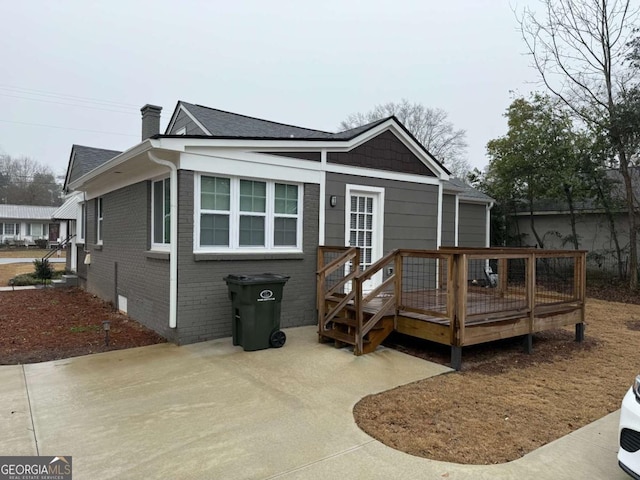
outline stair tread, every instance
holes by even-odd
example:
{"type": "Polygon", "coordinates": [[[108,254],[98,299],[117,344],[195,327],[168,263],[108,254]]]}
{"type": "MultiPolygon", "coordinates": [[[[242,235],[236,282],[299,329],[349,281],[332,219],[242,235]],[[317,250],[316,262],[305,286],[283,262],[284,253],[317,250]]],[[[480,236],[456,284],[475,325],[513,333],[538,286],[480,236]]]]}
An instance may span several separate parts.
{"type": "MultiPolygon", "coordinates": [[[[346,333],[335,329],[331,329],[333,330],[328,330],[321,332],[322,336],[336,340],[347,344],[354,345],[356,344],[355,336],[346,333]]],[[[366,339],[362,343],[369,343],[366,339]]]]}
{"type": "MultiPolygon", "coordinates": [[[[334,317],[332,320],[334,323],[351,327],[355,328],[357,326],[357,322],[356,319],[350,318],[338,317],[334,317]]],[[[371,330],[380,330],[384,328],[379,321],[371,330]]]]}

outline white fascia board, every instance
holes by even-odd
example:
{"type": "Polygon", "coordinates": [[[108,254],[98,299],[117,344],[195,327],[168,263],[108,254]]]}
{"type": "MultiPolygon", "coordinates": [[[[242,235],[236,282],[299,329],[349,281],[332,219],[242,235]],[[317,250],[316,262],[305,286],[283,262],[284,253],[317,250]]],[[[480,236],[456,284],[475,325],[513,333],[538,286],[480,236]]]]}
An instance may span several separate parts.
{"type": "Polygon", "coordinates": [[[325,170],[329,173],[334,173],[389,180],[395,180],[403,182],[407,182],[430,185],[440,185],[440,180],[436,177],[431,177],[412,174],[399,173],[390,171],[379,170],[360,167],[346,166],[328,163],[325,170]]]}
{"type": "Polygon", "coordinates": [[[462,203],[469,204],[486,205],[490,204],[491,206],[495,205],[493,200],[486,199],[488,200],[469,198],[465,198],[464,196],[458,195],[460,204],[464,204],[462,203]]]}
{"type": "Polygon", "coordinates": [[[186,152],[180,155],[179,169],[196,171],[200,173],[233,176],[241,176],[245,178],[251,178],[321,184],[323,177],[319,162],[308,161],[302,164],[300,160],[285,161],[272,162],[260,161],[260,158],[268,158],[257,154],[248,154],[248,152],[227,152],[221,152],[217,155],[202,155],[186,152]]]}
{"type": "Polygon", "coordinates": [[[155,146],[150,138],[125,151],[79,178],[70,184],[69,187],[73,190],[82,189],[78,187],[84,186],[87,182],[101,174],[125,162],[133,157],[145,152],[149,150],[155,146]]]}

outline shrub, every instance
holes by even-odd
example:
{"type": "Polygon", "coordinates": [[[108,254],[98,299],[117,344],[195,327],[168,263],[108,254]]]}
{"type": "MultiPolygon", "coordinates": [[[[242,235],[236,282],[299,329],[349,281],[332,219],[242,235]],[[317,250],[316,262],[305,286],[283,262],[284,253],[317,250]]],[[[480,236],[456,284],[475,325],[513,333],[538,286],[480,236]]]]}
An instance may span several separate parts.
{"type": "Polygon", "coordinates": [[[44,280],[50,280],[53,276],[53,269],[51,265],[48,260],[40,260],[36,259],[33,263],[34,263],[35,270],[34,274],[37,279],[44,280]]]}
{"type": "Polygon", "coordinates": [[[34,242],[39,249],[46,249],[48,245],[48,241],[45,239],[38,239],[34,240],[34,242]]]}

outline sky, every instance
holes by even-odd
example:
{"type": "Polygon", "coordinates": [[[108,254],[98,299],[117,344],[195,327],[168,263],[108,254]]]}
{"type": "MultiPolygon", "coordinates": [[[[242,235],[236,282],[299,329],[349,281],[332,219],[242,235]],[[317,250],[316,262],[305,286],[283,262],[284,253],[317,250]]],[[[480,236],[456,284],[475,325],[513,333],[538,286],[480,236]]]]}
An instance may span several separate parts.
{"type": "Polygon", "coordinates": [[[541,88],[521,40],[513,10],[536,1],[480,0],[325,0],[318,2],[287,0],[197,0],[21,1],[0,0],[0,66],[0,152],[15,157],[26,156],[50,166],[57,175],[64,175],[73,143],[121,151],[140,142],[140,107],[148,103],[163,106],[161,128],[163,132],[178,100],[294,125],[334,132],[350,113],[368,111],[377,104],[406,99],[446,111],[455,128],[467,130],[467,159],[473,168],[487,165],[486,142],[507,133],[504,112],[514,97],[541,88]]]}

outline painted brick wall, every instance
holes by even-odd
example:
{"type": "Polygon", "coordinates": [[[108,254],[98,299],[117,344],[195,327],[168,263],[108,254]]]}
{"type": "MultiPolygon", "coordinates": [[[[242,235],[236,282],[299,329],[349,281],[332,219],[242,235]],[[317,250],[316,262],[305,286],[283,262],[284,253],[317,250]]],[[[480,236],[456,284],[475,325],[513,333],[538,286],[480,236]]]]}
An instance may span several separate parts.
{"type": "MultiPolygon", "coordinates": [[[[168,328],[169,296],[169,259],[162,260],[150,258],[147,254],[150,243],[150,182],[141,182],[104,195],[103,198],[103,243],[101,247],[96,245],[96,199],[90,200],[87,205],[87,247],[91,253],[91,263],[87,268],[87,276],[86,289],[108,301],[117,302],[117,295],[124,295],[128,301],[128,315],[171,340],[175,341],[175,331],[168,328]]],[[[79,255],[79,264],[84,259],[79,255]]]]}
{"type": "Polygon", "coordinates": [[[315,308],[315,274],[317,257],[319,185],[309,184],[304,185],[304,221],[303,254],[284,257],[272,255],[268,256],[211,255],[197,259],[193,252],[194,218],[194,172],[179,170],[179,267],[178,343],[185,344],[228,336],[232,334],[231,311],[231,302],[228,297],[228,288],[223,279],[227,274],[252,274],[269,272],[291,276],[284,288],[281,316],[281,327],[286,327],[315,324],[317,320],[315,308]]]}

